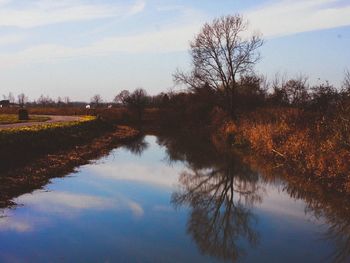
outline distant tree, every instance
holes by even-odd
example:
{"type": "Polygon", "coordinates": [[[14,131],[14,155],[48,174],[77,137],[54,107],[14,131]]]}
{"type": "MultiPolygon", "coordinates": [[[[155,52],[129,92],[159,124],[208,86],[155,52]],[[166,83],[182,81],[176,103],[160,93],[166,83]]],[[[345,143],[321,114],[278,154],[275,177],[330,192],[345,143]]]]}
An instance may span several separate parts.
{"type": "Polygon", "coordinates": [[[286,80],[286,75],[282,76],[282,77],[278,74],[276,74],[272,82],[272,93],[268,95],[268,100],[272,105],[277,106],[289,106],[302,107],[307,106],[311,99],[310,94],[310,87],[308,83],[308,78],[302,75],[288,80],[286,80]]]}
{"type": "Polygon", "coordinates": [[[257,52],[258,48],[262,46],[263,42],[259,34],[254,34],[249,38],[245,36],[248,29],[248,22],[240,15],[229,15],[213,20],[212,23],[206,23],[202,28],[200,32],[191,43],[192,71],[189,73],[178,71],[174,74],[174,82],[187,85],[190,89],[195,91],[207,86],[221,94],[224,99],[226,108],[230,113],[232,117],[235,115],[235,94],[238,87],[237,80],[242,76],[252,72],[254,65],[259,61],[260,57],[259,53],[257,52]]]}
{"type": "Polygon", "coordinates": [[[96,106],[94,107],[99,107],[102,102],[103,102],[102,97],[98,94],[94,95],[91,99],[91,103],[94,105],[96,106]]]}
{"type": "Polygon", "coordinates": [[[327,82],[320,85],[314,86],[310,89],[312,89],[312,100],[311,104],[312,108],[321,112],[327,112],[327,111],[335,106],[339,98],[338,90],[327,82]]]}
{"type": "Polygon", "coordinates": [[[28,102],[28,98],[26,97],[24,93],[22,93],[17,96],[18,100],[18,104],[22,107],[24,107],[24,105],[28,102]]]}
{"type": "Polygon", "coordinates": [[[7,100],[11,103],[14,103],[15,102],[15,98],[12,92],[8,92],[10,93],[6,96],[7,95],[3,95],[3,99],[6,100],[7,100]]]}
{"type": "Polygon", "coordinates": [[[169,101],[169,97],[166,93],[162,92],[161,93],[155,96],[153,96],[152,101],[153,105],[157,107],[162,107],[168,105],[169,101]]]}
{"type": "Polygon", "coordinates": [[[70,103],[70,98],[67,96],[63,98],[64,103],[67,105],[71,104],[70,103]]]}
{"type": "Polygon", "coordinates": [[[254,75],[247,75],[241,77],[238,83],[239,87],[237,90],[237,106],[242,110],[251,110],[262,105],[265,101],[267,93],[268,86],[264,77],[263,76],[259,76],[252,74],[254,75]]]}
{"type": "Polygon", "coordinates": [[[292,79],[289,80],[283,84],[282,88],[285,92],[287,96],[288,100],[290,104],[296,106],[300,106],[305,105],[309,98],[308,89],[309,89],[307,81],[307,77],[303,76],[299,76],[299,77],[292,79]]]}
{"type": "Polygon", "coordinates": [[[123,104],[136,113],[139,122],[141,122],[143,116],[144,110],[147,105],[149,100],[147,94],[147,93],[144,89],[140,88],[138,88],[132,93],[122,92],[121,100],[123,104]]]}
{"type": "Polygon", "coordinates": [[[37,101],[37,105],[38,104],[44,107],[49,106],[54,104],[54,100],[52,99],[48,96],[41,95],[37,101]]]}
{"type": "Polygon", "coordinates": [[[124,90],[122,91],[117,95],[115,97],[113,101],[113,102],[117,104],[121,104],[125,105],[127,104],[126,101],[129,96],[130,96],[130,92],[128,90],[124,90]]]}
{"type": "Polygon", "coordinates": [[[63,101],[61,97],[59,96],[57,99],[57,106],[61,107],[63,105],[63,101]]]}
{"type": "Polygon", "coordinates": [[[347,93],[345,94],[350,95],[350,71],[348,70],[345,71],[345,76],[343,82],[342,88],[344,93],[347,93]]]}

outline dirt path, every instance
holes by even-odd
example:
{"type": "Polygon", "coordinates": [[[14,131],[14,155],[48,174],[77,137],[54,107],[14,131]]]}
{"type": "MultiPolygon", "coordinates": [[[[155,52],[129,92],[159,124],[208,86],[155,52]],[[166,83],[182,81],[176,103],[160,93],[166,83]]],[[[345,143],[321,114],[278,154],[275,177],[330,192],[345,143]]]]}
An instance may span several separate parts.
{"type": "Polygon", "coordinates": [[[78,121],[82,118],[78,116],[64,116],[44,115],[39,115],[42,117],[46,117],[50,118],[50,120],[42,122],[25,122],[21,123],[5,124],[0,124],[0,129],[7,129],[23,127],[28,127],[33,126],[50,123],[69,122],[74,121],[78,121]]]}

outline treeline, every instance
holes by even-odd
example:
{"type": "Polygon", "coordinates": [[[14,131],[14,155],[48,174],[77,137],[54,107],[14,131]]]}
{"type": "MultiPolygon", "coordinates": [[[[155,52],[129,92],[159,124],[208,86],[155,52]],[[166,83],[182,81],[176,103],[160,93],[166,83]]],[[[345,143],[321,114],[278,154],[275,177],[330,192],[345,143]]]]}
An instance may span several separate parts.
{"type": "Polygon", "coordinates": [[[214,141],[217,145],[228,144],[237,148],[251,149],[251,154],[261,157],[266,161],[290,174],[308,182],[319,183],[329,190],[350,194],[350,74],[347,70],[342,86],[337,88],[328,82],[312,85],[308,82],[306,77],[299,77],[286,80],[282,78],[276,78],[269,82],[264,78],[255,75],[242,77],[236,84],[234,96],[234,106],[235,116],[230,115],[230,110],[226,105],[221,91],[217,91],[206,87],[175,93],[164,93],[155,97],[145,96],[143,100],[148,106],[159,109],[159,122],[162,127],[175,130],[181,129],[191,133],[210,132],[214,141]]]}
{"type": "MultiPolygon", "coordinates": [[[[337,116],[344,121],[348,121],[348,116],[350,105],[350,73],[347,71],[344,78],[343,85],[337,88],[328,82],[313,85],[309,84],[307,77],[301,76],[296,78],[286,79],[278,76],[273,80],[269,82],[266,78],[255,75],[244,76],[237,82],[233,98],[234,102],[235,114],[234,118],[238,118],[256,110],[265,108],[294,109],[301,111],[312,113],[322,118],[333,116],[337,116]]],[[[224,102],[223,92],[214,90],[204,85],[202,88],[193,90],[191,89],[179,92],[175,92],[161,93],[155,96],[148,96],[146,92],[142,89],[136,90],[132,93],[125,91],[116,96],[115,102],[137,112],[140,117],[145,108],[156,108],[162,110],[165,120],[169,121],[168,125],[181,123],[188,124],[192,123],[196,125],[200,124],[207,125],[211,124],[213,112],[220,110],[228,114],[229,112],[224,102]]],[[[226,116],[227,119],[232,116],[226,116]]]]}

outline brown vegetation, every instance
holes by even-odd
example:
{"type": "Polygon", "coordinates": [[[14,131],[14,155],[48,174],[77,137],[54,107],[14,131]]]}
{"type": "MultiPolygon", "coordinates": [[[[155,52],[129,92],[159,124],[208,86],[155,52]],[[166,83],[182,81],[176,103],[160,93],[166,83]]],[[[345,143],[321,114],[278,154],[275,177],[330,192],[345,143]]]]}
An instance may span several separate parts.
{"type": "Polygon", "coordinates": [[[240,145],[244,144],[248,145],[254,154],[261,157],[275,165],[283,165],[285,170],[292,174],[313,182],[317,182],[322,184],[333,190],[346,193],[350,193],[350,151],[348,146],[350,135],[343,131],[348,131],[348,122],[339,120],[339,114],[332,116],[326,116],[317,114],[313,112],[306,112],[300,109],[286,108],[281,109],[271,108],[248,113],[240,118],[237,122],[228,121],[223,124],[219,130],[215,140],[229,141],[240,145]]]}

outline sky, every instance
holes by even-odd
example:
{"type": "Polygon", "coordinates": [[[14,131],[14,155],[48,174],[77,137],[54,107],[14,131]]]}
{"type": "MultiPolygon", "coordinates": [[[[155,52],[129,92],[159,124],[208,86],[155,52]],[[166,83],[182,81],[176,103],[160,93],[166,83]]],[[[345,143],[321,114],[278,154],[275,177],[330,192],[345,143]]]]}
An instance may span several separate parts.
{"type": "Polygon", "coordinates": [[[265,40],[265,44],[260,50],[262,58],[256,67],[257,72],[271,79],[277,73],[292,77],[302,74],[307,75],[312,83],[328,81],[338,87],[340,86],[346,69],[350,69],[350,0],[344,0],[200,0],[36,0],[0,0],[0,96],[11,92],[15,94],[24,93],[32,100],[36,99],[42,94],[53,98],[69,96],[71,100],[88,101],[94,94],[100,94],[105,101],[110,101],[123,89],[133,90],[142,87],[150,94],[179,89],[174,85],[172,75],[178,68],[187,71],[190,66],[189,43],[199,31],[203,24],[223,15],[243,14],[249,21],[251,32],[260,32],[265,40]]]}

